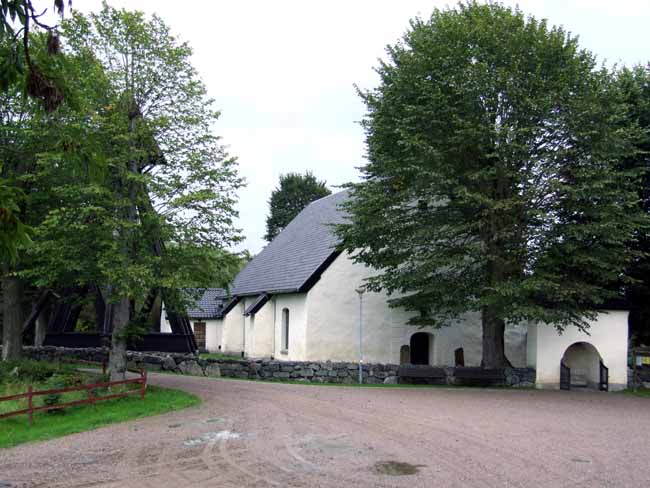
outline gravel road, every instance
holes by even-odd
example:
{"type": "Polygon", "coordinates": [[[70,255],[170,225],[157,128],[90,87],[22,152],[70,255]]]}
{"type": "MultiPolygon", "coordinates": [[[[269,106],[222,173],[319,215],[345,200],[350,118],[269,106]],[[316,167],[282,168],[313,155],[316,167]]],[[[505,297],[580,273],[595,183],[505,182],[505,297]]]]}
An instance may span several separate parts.
{"type": "Polygon", "coordinates": [[[263,383],[151,374],[150,379],[157,385],[187,390],[201,396],[204,404],[187,410],[111,426],[58,439],[0,451],[0,487],[141,487],[310,487],[626,487],[647,486],[650,482],[650,400],[603,393],[460,389],[364,389],[263,383]]]}

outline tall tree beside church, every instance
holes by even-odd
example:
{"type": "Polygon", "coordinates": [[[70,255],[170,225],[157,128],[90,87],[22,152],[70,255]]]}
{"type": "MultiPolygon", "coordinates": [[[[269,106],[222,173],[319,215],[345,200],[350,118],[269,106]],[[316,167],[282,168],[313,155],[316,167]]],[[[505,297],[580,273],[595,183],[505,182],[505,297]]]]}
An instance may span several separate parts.
{"type": "MultiPolygon", "coordinates": [[[[639,65],[630,69],[625,68],[616,73],[619,83],[630,109],[630,120],[644,130],[643,136],[636,143],[638,151],[631,157],[626,159],[623,164],[625,170],[638,172],[640,177],[638,186],[639,204],[642,210],[646,215],[650,216],[650,65],[639,65]]],[[[629,268],[629,275],[637,280],[627,286],[626,295],[631,308],[630,317],[630,333],[636,345],[650,345],[650,228],[645,227],[638,230],[637,237],[631,244],[632,248],[642,254],[637,257],[629,268]]]]}
{"type": "Polygon", "coordinates": [[[324,181],[320,181],[308,170],[304,175],[299,173],[289,173],[280,176],[279,186],[273,190],[269,203],[270,210],[266,222],[266,234],[264,238],[269,242],[273,240],[303,208],[313,201],[331,194],[324,181]]]}
{"type": "MultiPolygon", "coordinates": [[[[99,136],[88,138],[98,143],[91,148],[85,148],[86,137],[68,140],[72,155],[66,155],[66,160],[101,161],[105,180],[95,184],[74,164],[49,166],[50,177],[58,181],[50,190],[67,204],[49,213],[37,232],[31,254],[34,263],[29,276],[41,285],[71,281],[82,286],[90,281],[102,286],[113,306],[113,332],[109,364],[112,378],[124,376],[127,338],[135,317],[134,304],[141,303],[151,288],[176,288],[221,283],[236,258],[222,250],[240,238],[234,226],[236,191],[242,183],[237,174],[235,158],[230,157],[212,131],[218,114],[190,62],[191,50],[187,44],[178,42],[159,17],[145,18],[143,13],[114,9],[104,4],[102,11],[87,18],[76,14],[62,25],[62,40],[65,53],[73,57],[91,56],[96,60],[106,81],[105,91],[87,117],[94,123],[77,126],[99,136]]],[[[56,159],[58,154],[44,155],[56,159]]]]}
{"type": "MultiPolygon", "coordinates": [[[[70,185],[73,181],[77,190],[76,200],[83,199],[90,205],[89,193],[78,190],[88,184],[97,185],[103,166],[100,149],[105,140],[96,133],[97,123],[89,124],[90,119],[98,120],[97,107],[101,107],[107,87],[99,67],[91,54],[79,60],[67,55],[58,55],[55,63],[51,61],[51,56],[47,49],[48,35],[32,30],[30,38],[31,56],[38,65],[48,65],[50,73],[60,80],[62,93],[66,93],[66,101],[50,112],[44,111],[40,102],[24,96],[24,88],[28,82],[28,74],[22,73],[11,86],[0,93],[0,177],[8,191],[11,213],[4,212],[0,256],[3,291],[2,315],[7,326],[3,328],[3,359],[14,360],[20,356],[22,341],[23,306],[27,295],[34,295],[38,286],[53,287],[55,283],[47,282],[48,273],[32,259],[39,246],[45,245],[39,228],[51,213],[73,202],[55,191],[63,183],[70,185]]],[[[68,272],[79,268],[81,261],[74,263],[59,263],[68,272]]],[[[58,255],[63,246],[58,242],[49,248],[58,255]]],[[[78,234],[79,228],[67,230],[68,236],[78,234]]],[[[73,286],[75,280],[65,279],[65,287],[73,286]]],[[[88,240],[85,244],[85,254],[89,255],[88,240]]]]}
{"type": "Polygon", "coordinates": [[[363,167],[363,182],[351,185],[352,198],[346,206],[352,221],[339,229],[345,247],[359,261],[380,271],[367,282],[371,290],[383,289],[392,294],[391,304],[414,311],[413,324],[446,326],[467,312],[480,313],[482,320],[483,367],[494,368],[509,364],[504,347],[505,325],[528,320],[563,327],[587,328],[595,308],[616,295],[625,268],[636,253],[627,245],[641,221],[632,175],[617,169],[621,159],[632,154],[638,132],[628,124],[625,104],[613,77],[565,31],[501,5],[467,2],[447,10],[435,10],[429,20],[415,19],[401,41],[387,48],[388,59],[379,65],[380,86],[361,95],[369,110],[363,124],[366,132],[369,163],[363,167]]]}

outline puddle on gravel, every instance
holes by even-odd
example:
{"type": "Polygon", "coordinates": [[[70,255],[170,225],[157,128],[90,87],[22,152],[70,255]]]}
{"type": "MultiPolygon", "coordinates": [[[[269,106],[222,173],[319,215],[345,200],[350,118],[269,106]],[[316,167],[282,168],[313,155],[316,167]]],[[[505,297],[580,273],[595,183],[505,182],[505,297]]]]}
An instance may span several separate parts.
{"type": "Polygon", "coordinates": [[[225,421],[225,419],[220,417],[216,417],[212,418],[209,418],[205,420],[205,423],[220,423],[225,421]]]}
{"type": "MultiPolygon", "coordinates": [[[[88,456],[81,456],[78,461],[77,461],[72,464],[87,465],[94,464],[98,462],[95,458],[88,456]]],[[[0,483],[0,488],[2,488],[2,486],[0,483]]]]}
{"type": "Polygon", "coordinates": [[[591,460],[578,458],[572,458],[572,461],[578,463],[591,463],[591,460]]]}
{"type": "Polygon", "coordinates": [[[0,488],[11,488],[12,486],[12,484],[11,483],[0,480],[0,488]]]}
{"type": "Polygon", "coordinates": [[[391,461],[381,461],[374,464],[374,471],[379,474],[394,476],[412,475],[418,473],[420,468],[424,465],[415,465],[403,462],[391,461]]]}
{"type": "Polygon", "coordinates": [[[191,447],[208,443],[213,442],[224,440],[237,439],[241,437],[241,434],[226,430],[215,432],[209,432],[202,435],[196,438],[190,439],[184,442],[183,445],[187,447],[191,447]]]}

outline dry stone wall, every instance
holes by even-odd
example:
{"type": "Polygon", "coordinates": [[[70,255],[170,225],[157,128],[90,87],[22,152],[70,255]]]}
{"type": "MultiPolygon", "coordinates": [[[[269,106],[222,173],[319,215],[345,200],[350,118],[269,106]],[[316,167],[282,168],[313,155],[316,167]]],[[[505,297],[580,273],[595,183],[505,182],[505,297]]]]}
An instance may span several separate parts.
{"type": "MultiPolygon", "coordinates": [[[[136,369],[145,369],[149,371],[160,371],[197,376],[220,377],[277,381],[296,381],[322,383],[349,384],[358,383],[358,364],[346,362],[312,362],[280,361],[268,359],[251,360],[234,358],[230,359],[202,359],[193,355],[173,353],[150,353],[129,351],[127,355],[128,367],[136,369]]],[[[25,356],[38,360],[52,361],[63,360],[71,361],[75,360],[99,362],[108,361],[108,350],[101,348],[89,348],[77,349],[46,346],[41,348],[31,347],[24,348],[25,356]]],[[[364,364],[362,368],[363,382],[369,384],[396,384],[398,380],[398,364],[364,364]]],[[[521,387],[534,387],[535,370],[522,368],[505,369],[505,380],[502,386],[521,387]]],[[[452,385],[456,383],[454,376],[455,368],[445,368],[446,380],[442,382],[452,385]]]]}

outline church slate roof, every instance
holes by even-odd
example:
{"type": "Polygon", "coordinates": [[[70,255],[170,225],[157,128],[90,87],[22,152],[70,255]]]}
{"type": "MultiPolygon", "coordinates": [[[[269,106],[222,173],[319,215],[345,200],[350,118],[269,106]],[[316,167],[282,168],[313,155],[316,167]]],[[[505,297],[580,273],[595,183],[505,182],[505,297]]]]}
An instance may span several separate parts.
{"type": "Polygon", "coordinates": [[[302,292],[308,289],[339,253],[335,249],[340,240],[333,234],[332,224],[344,223],[345,215],[338,207],[348,197],[348,191],[342,191],[312,202],[299,213],[276,238],[261,251],[235,278],[231,291],[233,296],[249,296],[262,294],[302,292]]]}
{"type": "Polygon", "coordinates": [[[225,304],[228,300],[228,294],[226,290],[221,288],[206,288],[203,293],[194,306],[189,307],[187,311],[188,317],[192,319],[219,319],[223,317],[223,312],[225,304]]]}

